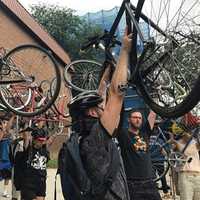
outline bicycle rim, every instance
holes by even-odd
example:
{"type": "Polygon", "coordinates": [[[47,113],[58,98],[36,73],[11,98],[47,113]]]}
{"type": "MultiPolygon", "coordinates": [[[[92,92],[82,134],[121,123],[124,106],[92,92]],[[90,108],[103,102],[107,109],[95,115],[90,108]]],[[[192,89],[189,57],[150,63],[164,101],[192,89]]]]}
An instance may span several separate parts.
{"type": "Polygon", "coordinates": [[[163,176],[165,176],[169,169],[169,165],[170,167],[168,160],[168,154],[164,147],[162,147],[162,153],[160,152],[162,155],[162,157],[158,156],[158,152],[151,151],[151,149],[150,147],[151,157],[153,173],[153,180],[156,182],[160,180],[163,176]]]}
{"type": "Polygon", "coordinates": [[[4,102],[8,102],[11,107],[12,105],[12,109],[15,110],[21,110],[25,108],[30,102],[31,101],[31,97],[32,93],[30,88],[25,89],[27,90],[22,89],[22,90],[15,88],[15,86],[13,85],[7,85],[3,87],[1,86],[0,94],[2,100],[3,98],[4,102]]]}
{"type": "MultiPolygon", "coordinates": [[[[32,96],[34,92],[34,95],[26,106],[23,100],[18,101],[18,108],[20,107],[22,109],[16,109],[16,105],[14,104],[16,95],[13,92],[13,90],[9,89],[9,96],[1,95],[1,99],[4,105],[17,114],[20,115],[29,117],[40,114],[44,112],[53,104],[57,97],[59,93],[61,81],[60,74],[58,67],[53,57],[48,51],[41,47],[33,45],[22,45],[11,50],[5,57],[4,60],[6,64],[10,69],[10,73],[6,76],[1,77],[1,81],[7,80],[12,81],[11,87],[12,86],[24,88],[23,94],[28,94],[27,91],[32,90],[32,96]],[[51,82],[54,77],[57,77],[56,82],[55,90],[53,95],[49,98],[48,92],[43,90],[39,87],[44,79],[51,82]],[[15,83],[16,80],[22,80],[22,83],[15,83]],[[46,73],[44,73],[44,69],[46,73]]],[[[46,90],[50,90],[50,84],[49,88],[45,88],[46,90]]],[[[17,98],[20,98],[19,94],[17,98]]]]}
{"type": "Polygon", "coordinates": [[[101,64],[95,61],[89,60],[78,60],[76,61],[75,61],[66,66],[64,72],[64,79],[68,87],[69,87],[77,91],[81,92],[89,90],[97,90],[101,72],[102,70],[103,69],[101,64]]]}
{"type": "Polygon", "coordinates": [[[199,102],[200,95],[197,91],[200,80],[199,74],[200,70],[200,61],[199,57],[200,53],[200,39],[199,35],[200,31],[199,23],[200,19],[199,8],[200,10],[200,2],[197,0],[179,0],[175,1],[171,0],[163,0],[155,1],[151,0],[149,1],[145,1],[140,18],[140,23],[143,24],[144,34],[146,42],[150,44],[148,48],[143,42],[142,45],[143,51],[138,53],[138,57],[141,58],[137,70],[137,79],[136,83],[146,102],[153,110],[162,116],[167,117],[179,117],[193,108],[199,102]]]}

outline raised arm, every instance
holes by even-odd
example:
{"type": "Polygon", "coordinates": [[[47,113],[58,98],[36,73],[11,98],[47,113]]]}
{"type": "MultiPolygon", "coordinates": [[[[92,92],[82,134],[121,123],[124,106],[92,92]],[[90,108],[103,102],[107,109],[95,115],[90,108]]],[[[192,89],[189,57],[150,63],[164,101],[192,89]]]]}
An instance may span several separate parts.
{"type": "Polygon", "coordinates": [[[111,135],[113,135],[114,130],[118,127],[122,105],[124,97],[124,93],[119,90],[120,86],[128,84],[127,83],[128,64],[129,58],[129,53],[131,49],[131,36],[129,35],[128,37],[127,32],[126,30],[124,36],[123,41],[123,43],[120,54],[118,62],[114,73],[111,82],[108,93],[108,97],[107,100],[103,114],[100,119],[104,127],[108,132],[111,135]]]}
{"type": "Polygon", "coordinates": [[[107,96],[107,89],[110,83],[110,79],[109,81],[111,71],[111,67],[109,65],[105,70],[99,84],[98,90],[98,94],[103,97],[104,100],[103,105],[104,107],[106,102],[107,96]]]}
{"type": "Polygon", "coordinates": [[[11,115],[13,116],[8,120],[8,122],[1,124],[3,125],[3,129],[4,135],[5,138],[10,136],[10,130],[13,124],[14,118],[15,120],[15,115],[11,115]]]}
{"type": "Polygon", "coordinates": [[[33,144],[32,143],[32,139],[31,132],[25,131],[27,132],[22,133],[24,134],[23,139],[24,137],[24,148],[27,149],[29,145],[33,144]]]}
{"type": "Polygon", "coordinates": [[[0,141],[1,141],[4,135],[4,133],[2,129],[0,129],[0,141]]]}
{"type": "Polygon", "coordinates": [[[49,149],[55,140],[57,135],[55,134],[51,136],[47,139],[46,144],[47,149],[49,149]]]}
{"type": "Polygon", "coordinates": [[[152,131],[155,123],[156,117],[156,113],[155,112],[151,110],[148,116],[148,120],[150,127],[150,128],[152,131]]]}
{"type": "MultiPolygon", "coordinates": [[[[198,137],[196,146],[199,151],[200,151],[200,141],[199,137],[198,137]]],[[[200,119],[197,120],[197,126],[198,124],[197,130],[199,131],[198,134],[200,134],[200,119]]]]}

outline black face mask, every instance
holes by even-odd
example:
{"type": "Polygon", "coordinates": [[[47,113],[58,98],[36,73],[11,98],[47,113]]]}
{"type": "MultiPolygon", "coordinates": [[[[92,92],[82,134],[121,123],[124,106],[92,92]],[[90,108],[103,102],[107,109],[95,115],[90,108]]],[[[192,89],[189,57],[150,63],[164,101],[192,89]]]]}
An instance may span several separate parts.
{"type": "Polygon", "coordinates": [[[87,135],[89,134],[92,127],[98,120],[99,119],[94,117],[88,116],[87,116],[80,121],[80,135],[83,136],[87,135]]]}

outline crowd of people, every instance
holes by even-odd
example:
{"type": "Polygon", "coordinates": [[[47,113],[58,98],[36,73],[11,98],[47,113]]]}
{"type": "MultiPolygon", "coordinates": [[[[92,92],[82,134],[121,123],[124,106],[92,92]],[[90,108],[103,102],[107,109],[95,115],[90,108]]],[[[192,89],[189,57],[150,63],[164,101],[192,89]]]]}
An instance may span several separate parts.
{"type": "MultiPolygon", "coordinates": [[[[128,119],[129,127],[126,129],[118,128],[120,123],[120,115],[122,108],[124,97],[124,89],[127,84],[129,53],[131,50],[131,36],[126,32],[124,36],[120,56],[114,72],[111,79],[110,73],[111,69],[107,67],[101,79],[98,92],[85,92],[81,93],[72,99],[68,105],[70,114],[77,127],[73,129],[79,133],[79,149],[83,167],[86,173],[88,178],[92,184],[87,194],[81,194],[79,199],[89,200],[93,199],[102,200],[161,200],[162,198],[158,190],[158,186],[153,180],[151,155],[150,148],[153,138],[156,134],[156,114],[151,110],[146,120],[139,109],[133,109],[129,114],[128,119]],[[109,81],[109,88],[107,86],[109,81]]],[[[16,115],[12,115],[9,119],[1,121],[0,138],[0,174],[4,182],[4,190],[2,196],[8,198],[8,182],[12,178],[13,187],[12,190],[12,200],[44,200],[46,195],[47,163],[50,158],[49,151],[49,147],[53,141],[53,137],[48,137],[48,132],[43,122],[40,122],[31,129],[21,127],[18,137],[11,142],[12,132],[12,125],[16,115]]],[[[196,200],[200,199],[200,176],[199,143],[193,138],[187,146],[184,155],[191,157],[190,162],[186,162],[184,166],[180,167],[178,173],[178,177],[179,191],[181,200],[196,200]]],[[[180,138],[176,138],[171,134],[169,139],[174,148],[181,151],[192,135],[187,132],[183,131],[180,138]]],[[[161,179],[164,198],[169,198],[169,187],[165,177],[161,179]]]]}
{"type": "Polygon", "coordinates": [[[43,200],[46,194],[47,163],[50,158],[49,155],[49,147],[52,143],[54,137],[48,137],[48,133],[47,129],[44,124],[44,122],[40,122],[30,128],[22,126],[20,132],[19,130],[18,136],[13,138],[16,135],[12,133],[13,127],[16,123],[16,116],[12,115],[8,120],[2,121],[1,125],[0,140],[0,176],[3,181],[4,179],[4,187],[2,196],[6,198],[10,198],[8,191],[8,185],[10,180],[12,180],[12,200],[17,200],[20,198],[21,200],[38,199],[43,200]]]}

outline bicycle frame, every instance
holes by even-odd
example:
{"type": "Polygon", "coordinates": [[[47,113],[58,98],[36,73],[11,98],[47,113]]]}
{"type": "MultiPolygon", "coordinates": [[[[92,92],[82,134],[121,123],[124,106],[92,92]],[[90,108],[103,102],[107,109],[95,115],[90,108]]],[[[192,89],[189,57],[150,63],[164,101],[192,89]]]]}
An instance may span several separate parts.
{"type": "MultiPolygon", "coordinates": [[[[133,43],[135,43],[136,44],[137,40],[137,33],[138,33],[140,38],[144,43],[144,38],[141,30],[139,26],[139,17],[137,9],[135,9],[135,17],[131,11],[133,7],[134,6],[131,6],[130,0],[124,0],[122,4],[114,22],[108,34],[109,38],[105,41],[105,52],[109,52],[110,50],[110,45],[121,19],[124,13],[126,13],[126,15],[127,23],[131,23],[130,20],[130,18],[134,25],[133,34],[133,43]]],[[[135,56],[130,63],[131,63],[131,70],[132,72],[137,63],[137,56],[135,56]]],[[[131,53],[132,55],[136,55],[137,52],[136,45],[133,45],[132,44],[132,49],[131,53]]],[[[105,58],[106,60],[110,60],[110,55],[109,57],[108,53],[105,53],[105,58]]],[[[138,3],[140,2],[140,6],[143,6],[144,0],[140,1],[138,1],[138,3]]],[[[112,56],[112,55],[110,52],[109,54],[112,56]]]]}
{"type": "MultiPolygon", "coordinates": [[[[130,55],[130,63],[131,69],[130,67],[131,75],[131,80],[135,80],[135,78],[139,75],[138,73],[140,65],[143,61],[145,55],[148,49],[151,48],[153,41],[149,40],[150,41],[145,41],[145,39],[141,30],[139,26],[139,18],[140,18],[154,29],[160,33],[164,36],[172,39],[174,47],[174,49],[178,46],[178,42],[174,39],[169,36],[158,26],[154,22],[141,12],[140,11],[144,4],[145,0],[138,0],[138,3],[136,7],[131,4],[130,0],[123,0],[123,1],[120,8],[118,13],[108,33],[108,37],[105,41],[105,60],[114,60],[113,56],[112,55],[109,51],[110,51],[110,45],[122,17],[125,12],[126,16],[126,22],[129,27],[132,27],[132,31],[133,35],[132,40],[132,47],[130,55]],[[137,52],[137,36],[138,34],[139,38],[144,45],[145,47],[138,61],[137,52]]],[[[168,55],[169,52],[166,52],[158,58],[158,60],[153,63],[153,64],[143,71],[142,75],[143,77],[147,76],[147,74],[154,70],[154,69],[158,64],[160,62],[165,60],[168,55]]],[[[131,31],[130,29],[129,32],[131,31]]]]}
{"type": "Polygon", "coordinates": [[[193,139],[194,138],[199,134],[199,127],[196,128],[194,132],[195,133],[192,133],[189,139],[186,143],[181,151],[174,151],[169,141],[171,140],[167,140],[167,137],[166,139],[165,135],[160,127],[158,126],[159,133],[158,134],[156,137],[156,139],[154,143],[156,143],[161,135],[161,137],[162,137],[164,141],[163,145],[159,146],[162,148],[164,147],[164,148],[168,145],[170,145],[169,148],[169,152],[167,149],[167,153],[170,155],[174,155],[178,153],[180,157],[181,155],[183,158],[169,158],[168,162],[170,163],[171,162],[183,162],[183,163],[187,162],[191,162],[191,157],[185,158],[184,158],[184,154],[188,147],[190,143],[193,139]]]}
{"type": "MultiPolygon", "coordinates": [[[[158,134],[156,137],[155,143],[158,141],[159,137],[162,137],[164,141],[163,145],[159,146],[162,148],[164,147],[164,148],[168,145],[170,145],[169,141],[166,137],[161,128],[158,126],[159,133],[158,134]]],[[[170,148],[171,150],[171,147],[170,148]]]]}
{"type": "MultiPolygon", "coordinates": [[[[60,135],[63,131],[64,128],[66,127],[66,128],[70,126],[71,126],[71,122],[68,119],[69,115],[66,116],[68,117],[63,117],[65,116],[64,109],[65,97],[64,95],[60,102],[59,100],[57,111],[56,109],[55,111],[52,106],[52,108],[49,109],[51,110],[53,115],[52,116],[48,116],[48,113],[47,115],[39,116],[34,117],[31,121],[31,123],[33,122],[35,123],[40,122],[42,121],[47,123],[48,125],[48,122],[52,122],[56,123],[57,121],[58,125],[58,129],[60,129],[59,132],[56,132],[55,135],[60,135]],[[67,122],[67,126],[66,124],[67,122]]],[[[34,95],[32,99],[34,100],[35,96],[34,98],[34,95]]]]}

